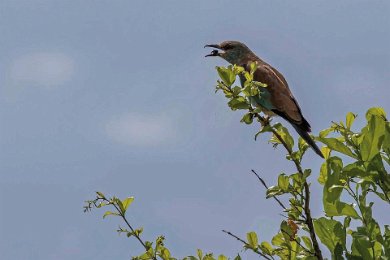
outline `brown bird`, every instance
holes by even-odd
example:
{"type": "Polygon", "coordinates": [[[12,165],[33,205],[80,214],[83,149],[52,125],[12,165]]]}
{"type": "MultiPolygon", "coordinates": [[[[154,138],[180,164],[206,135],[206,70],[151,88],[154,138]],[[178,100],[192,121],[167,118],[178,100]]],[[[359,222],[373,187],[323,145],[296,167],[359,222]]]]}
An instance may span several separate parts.
{"type": "MultiPolygon", "coordinates": [[[[214,50],[208,55],[205,57],[216,56],[223,58],[228,62],[242,67],[249,72],[251,63],[256,62],[257,68],[254,74],[254,80],[260,82],[267,84],[267,88],[264,89],[259,96],[251,97],[250,98],[251,105],[255,107],[261,107],[262,109],[267,115],[272,116],[276,115],[280,116],[290,123],[301,137],[307,142],[318,155],[324,158],[322,153],[319,148],[309,134],[311,131],[311,127],[307,120],[305,119],[297,102],[290,90],[287,82],[282,74],[277,70],[254,54],[245,44],[237,41],[225,41],[220,44],[209,44],[204,47],[212,47],[219,50],[214,50]]],[[[245,78],[240,76],[241,83],[245,82],[245,78]]]]}

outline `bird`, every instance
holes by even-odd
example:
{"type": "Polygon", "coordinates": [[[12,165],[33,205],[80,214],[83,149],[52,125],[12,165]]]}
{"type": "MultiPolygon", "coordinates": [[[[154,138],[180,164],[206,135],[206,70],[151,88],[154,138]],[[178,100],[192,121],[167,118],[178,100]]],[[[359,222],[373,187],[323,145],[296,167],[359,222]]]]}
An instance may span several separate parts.
{"type": "MultiPolygon", "coordinates": [[[[276,69],[260,58],[243,43],[236,41],[225,41],[219,44],[208,44],[203,47],[211,47],[215,49],[205,57],[219,57],[231,64],[243,67],[246,71],[250,72],[250,66],[254,61],[257,66],[253,76],[253,80],[266,84],[268,86],[261,92],[260,96],[255,97],[251,97],[250,101],[253,107],[261,107],[263,112],[270,117],[275,116],[280,116],[292,125],[295,130],[320,157],[324,158],[323,154],[315,142],[309,134],[311,131],[311,127],[309,123],[305,118],[297,101],[293,95],[284,76],[276,69]]],[[[245,82],[244,76],[240,75],[241,85],[245,82]]]]}

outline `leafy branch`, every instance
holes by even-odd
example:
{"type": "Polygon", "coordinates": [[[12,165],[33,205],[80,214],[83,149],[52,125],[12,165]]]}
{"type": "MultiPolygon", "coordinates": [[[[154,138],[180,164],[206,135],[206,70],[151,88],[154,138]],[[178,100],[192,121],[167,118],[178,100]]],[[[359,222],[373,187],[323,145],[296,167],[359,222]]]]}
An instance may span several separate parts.
{"type": "MultiPolygon", "coordinates": [[[[321,150],[325,158],[319,169],[318,181],[323,187],[322,201],[325,215],[318,218],[312,218],[310,207],[310,185],[307,178],[311,175],[311,169],[303,169],[301,162],[309,146],[300,137],[296,145],[288,130],[280,123],[272,124],[271,120],[260,107],[252,106],[251,99],[261,97],[268,85],[252,80],[256,66],[251,64],[249,72],[238,66],[216,67],[220,78],[217,82],[216,91],[222,91],[228,100],[228,106],[233,110],[245,110],[241,122],[249,125],[256,121],[260,124],[260,130],[256,133],[255,138],[264,133],[271,133],[270,143],[275,147],[282,145],[287,152],[286,159],[293,162],[296,171],[290,175],[283,173],[279,174],[276,185],[269,187],[253,169],[252,172],[266,189],[266,198],[273,198],[286,214],[280,224],[280,229],[270,242],[264,241],[260,242],[256,232],[247,232],[245,240],[228,231],[223,231],[243,244],[245,250],[250,250],[260,257],[270,260],[277,259],[303,259],[307,260],[324,259],[319,245],[320,241],[330,252],[332,259],[390,259],[390,230],[389,225],[380,226],[374,217],[373,206],[375,202],[369,201],[370,194],[378,197],[388,207],[390,203],[390,175],[387,171],[390,164],[390,124],[383,109],[379,108],[370,108],[366,114],[367,124],[359,131],[351,129],[357,115],[348,113],[344,122],[332,123],[331,127],[322,131],[316,139],[325,145],[321,150]],[[288,195],[288,205],[283,203],[279,197],[288,195]],[[242,82],[241,86],[235,86],[234,82],[238,76],[242,82]],[[348,162],[345,166],[343,160],[348,162]]],[[[133,201],[132,197],[121,200],[115,197],[109,198],[98,191],[95,199],[87,201],[83,211],[89,211],[94,208],[112,207],[115,211],[106,211],[102,217],[119,216],[126,225],[125,228],[119,227],[118,231],[136,239],[145,251],[140,255],[132,258],[136,260],[147,259],[176,260],[164,244],[165,237],[159,236],[152,242],[141,239],[142,228],[135,229],[126,218],[126,211],[133,201]]],[[[182,260],[228,260],[223,254],[215,258],[212,253],[205,254],[198,248],[196,256],[186,256],[182,260]]],[[[233,260],[241,260],[240,254],[233,260]]]]}
{"type": "MultiPolygon", "coordinates": [[[[265,182],[257,173],[257,172],[252,169],[251,171],[258,179],[266,189],[268,189],[268,185],[265,182]]],[[[284,205],[277,197],[278,196],[272,196],[279,205],[285,210],[287,209],[284,205]]]]}
{"type": "Polygon", "coordinates": [[[228,231],[224,230],[221,231],[223,232],[243,243],[245,247],[251,249],[257,254],[269,260],[274,259],[271,254],[270,258],[266,255],[260,252],[258,248],[258,241],[257,234],[253,232],[248,233],[247,236],[248,242],[247,242],[239,237],[228,231]]]}
{"type": "Polygon", "coordinates": [[[138,229],[134,229],[127,219],[126,216],[126,212],[128,208],[132,203],[134,201],[134,197],[129,197],[123,200],[116,197],[108,198],[101,192],[96,192],[96,197],[94,200],[90,200],[86,201],[86,205],[84,207],[84,212],[92,211],[92,208],[100,208],[104,207],[111,206],[116,210],[114,211],[106,211],[103,216],[103,218],[110,216],[119,216],[125,223],[130,230],[121,227],[116,231],[119,233],[125,233],[127,237],[135,237],[138,242],[142,245],[145,250],[144,257],[149,257],[149,259],[157,260],[157,254],[161,255],[163,259],[170,259],[170,254],[168,250],[164,247],[162,242],[164,239],[163,237],[159,237],[156,241],[156,245],[157,245],[155,249],[152,248],[152,243],[148,241],[144,242],[140,236],[143,231],[143,228],[138,229]]]}
{"type": "Polygon", "coordinates": [[[233,110],[247,110],[240,122],[252,124],[255,118],[260,124],[262,129],[255,135],[255,141],[259,134],[268,132],[273,133],[270,142],[275,146],[282,145],[287,151],[287,159],[294,163],[297,173],[288,176],[283,173],[279,175],[277,185],[268,188],[264,181],[253,171],[258,178],[267,189],[267,198],[273,197],[288,214],[288,222],[282,221],[280,232],[273,239],[274,248],[270,254],[276,254],[283,258],[295,256],[305,251],[307,258],[312,256],[318,259],[323,259],[317,236],[330,251],[333,257],[362,257],[366,259],[375,259],[381,256],[388,255],[389,236],[388,226],[385,224],[385,233],[381,233],[379,225],[372,217],[372,208],[373,202],[367,202],[367,194],[373,193],[387,203],[390,203],[390,176],[387,172],[383,162],[390,163],[390,125],[382,108],[372,108],[366,113],[367,125],[359,132],[355,132],[350,129],[356,117],[353,113],[348,113],[345,122],[333,123],[331,127],[320,132],[320,136],[315,139],[327,145],[322,148],[326,161],[322,164],[318,181],[324,186],[323,193],[323,203],[326,216],[313,220],[310,209],[310,184],[306,181],[312,170],[302,168],[301,161],[308,146],[300,137],[298,141],[298,150],[294,151],[294,141],[287,129],[279,123],[272,125],[269,117],[260,113],[264,112],[261,107],[253,106],[251,100],[262,98],[262,93],[266,91],[267,85],[252,80],[256,65],[252,64],[249,72],[238,66],[217,67],[217,71],[221,79],[217,81],[216,91],[221,90],[228,100],[228,106],[233,110]],[[274,241],[277,236],[286,235],[286,230],[283,225],[292,230],[294,236],[290,236],[290,240],[298,242],[301,251],[294,249],[287,242],[279,244],[274,241]],[[346,190],[356,204],[359,214],[355,209],[353,204],[349,204],[340,200],[342,190],[346,190]],[[340,157],[330,155],[333,150],[356,161],[344,167],[340,157]],[[290,208],[286,209],[277,197],[286,194],[290,195],[290,208]],[[294,225],[301,225],[301,229],[307,231],[310,235],[310,241],[307,237],[297,235],[294,225]],[[349,229],[351,218],[362,221],[362,226],[354,230],[349,229]],[[351,249],[347,250],[346,238],[351,234],[352,244],[351,249]],[[242,87],[233,85],[237,77],[240,77],[242,87]],[[334,217],[345,216],[344,223],[337,221],[334,217]],[[306,250],[300,243],[301,238],[310,250],[306,250]],[[340,134],[336,137],[327,137],[331,133],[340,134]]]}
{"type": "MultiPolygon", "coordinates": [[[[314,248],[314,255],[321,260],[323,259],[322,255],[316,236],[310,209],[310,191],[309,186],[306,180],[306,177],[301,165],[301,159],[307,148],[307,145],[298,152],[294,152],[292,149],[294,141],[287,129],[280,124],[272,125],[271,126],[269,117],[261,115],[262,109],[261,107],[252,107],[250,100],[255,97],[261,97],[261,94],[268,85],[253,80],[253,74],[257,68],[253,62],[249,72],[238,66],[234,65],[227,68],[217,67],[218,73],[222,80],[217,82],[216,91],[221,90],[229,100],[228,105],[233,110],[241,109],[249,111],[240,121],[250,125],[255,117],[261,125],[261,129],[255,137],[256,139],[258,134],[266,132],[271,132],[273,136],[270,141],[276,145],[281,144],[286,150],[288,154],[287,158],[293,162],[298,172],[301,175],[304,194],[299,189],[295,190],[300,196],[304,200],[303,207],[305,218],[305,224],[307,225],[314,248]],[[232,87],[237,76],[245,80],[243,83],[243,87],[236,86],[232,87]]],[[[276,197],[272,196],[273,197],[280,203],[276,197]]]]}
{"type": "MultiPolygon", "coordinates": [[[[122,200],[116,197],[107,198],[102,192],[96,192],[96,196],[95,199],[85,201],[84,212],[89,212],[96,207],[97,209],[111,206],[115,211],[107,211],[103,214],[103,218],[110,216],[119,216],[128,228],[119,227],[117,231],[120,234],[124,233],[129,238],[134,237],[139,243],[144,248],[145,252],[138,256],[132,257],[133,260],[155,260],[159,259],[166,260],[177,260],[171,254],[168,248],[164,246],[165,236],[158,236],[154,242],[155,246],[153,248],[153,242],[149,241],[145,241],[141,239],[141,233],[143,232],[143,228],[135,229],[130,223],[126,216],[127,210],[134,200],[134,197],[129,197],[122,200]]],[[[212,253],[203,254],[202,250],[197,249],[197,256],[188,256],[182,259],[185,260],[227,260],[229,259],[223,255],[219,255],[216,259],[212,253]]],[[[233,259],[236,260],[242,260],[239,255],[233,259]]]]}

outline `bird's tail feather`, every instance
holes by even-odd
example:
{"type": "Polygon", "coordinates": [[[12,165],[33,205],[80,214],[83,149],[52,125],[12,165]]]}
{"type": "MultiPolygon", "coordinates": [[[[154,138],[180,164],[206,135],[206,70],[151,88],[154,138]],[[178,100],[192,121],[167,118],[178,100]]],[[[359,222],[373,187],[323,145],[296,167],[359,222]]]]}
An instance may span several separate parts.
{"type": "Polygon", "coordinates": [[[324,158],[324,157],[321,151],[309,134],[308,132],[303,129],[302,128],[301,126],[296,124],[292,124],[295,129],[297,132],[306,142],[320,157],[324,158]]]}

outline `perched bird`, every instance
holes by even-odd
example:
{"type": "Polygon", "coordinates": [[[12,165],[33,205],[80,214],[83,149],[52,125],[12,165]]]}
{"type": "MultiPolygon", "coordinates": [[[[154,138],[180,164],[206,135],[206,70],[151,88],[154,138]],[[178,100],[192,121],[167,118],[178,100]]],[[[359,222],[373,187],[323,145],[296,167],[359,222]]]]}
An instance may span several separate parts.
{"type": "MultiPolygon", "coordinates": [[[[242,67],[249,72],[251,63],[256,62],[257,64],[257,68],[254,74],[254,80],[268,85],[264,90],[259,97],[252,97],[250,100],[251,104],[256,107],[260,106],[267,115],[272,116],[276,115],[280,116],[289,122],[294,127],[297,132],[318,155],[324,158],[322,153],[319,148],[309,134],[312,131],[310,125],[303,115],[297,101],[292,94],[284,77],[280,72],[254,54],[245,44],[237,41],[225,41],[220,44],[210,44],[205,46],[206,47],[216,48],[209,54],[205,57],[214,56],[220,57],[231,63],[242,67]]],[[[245,78],[240,75],[241,83],[245,82],[245,78]]]]}

